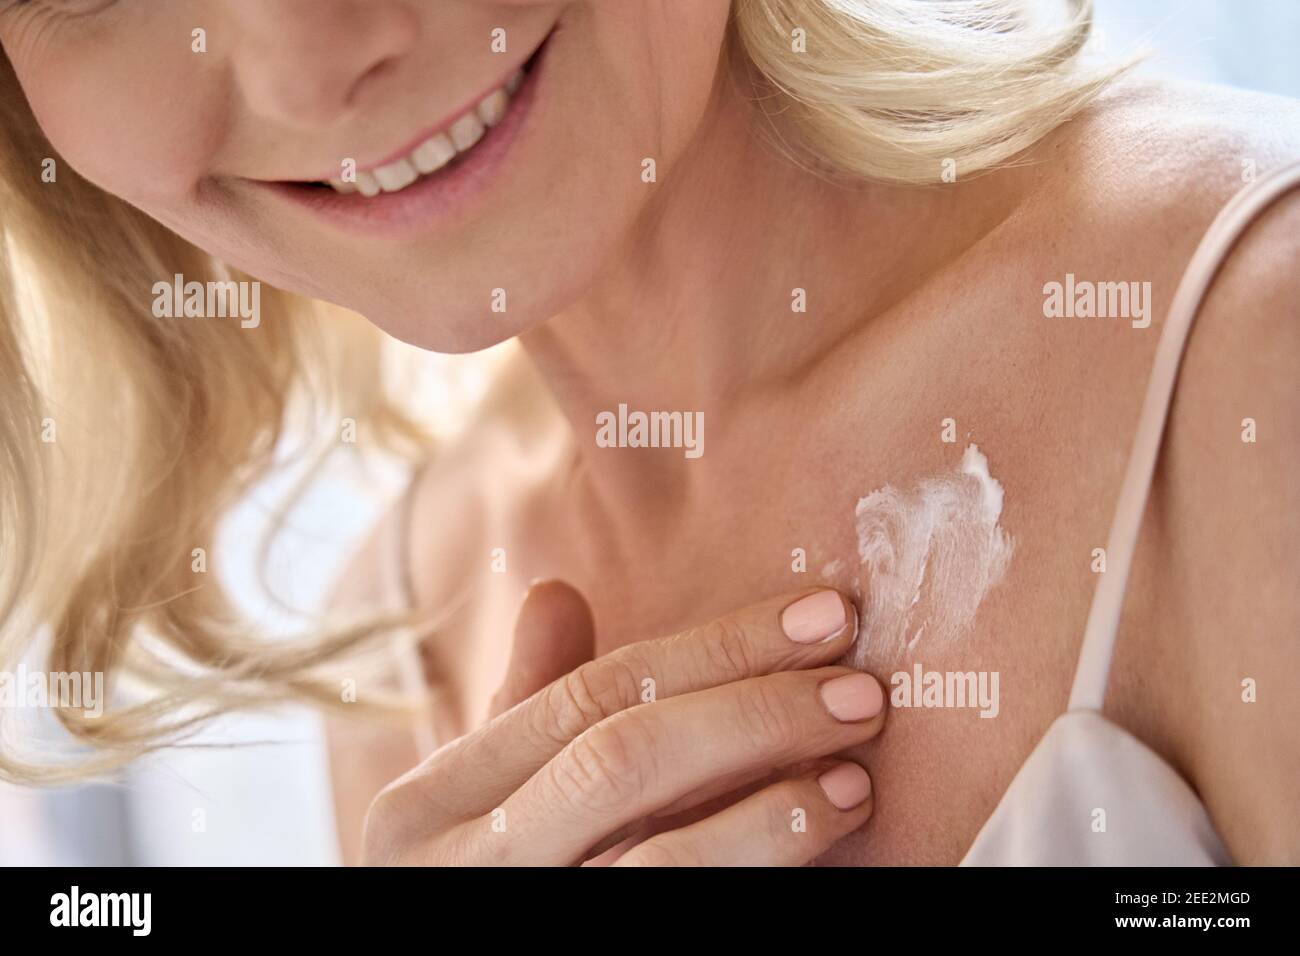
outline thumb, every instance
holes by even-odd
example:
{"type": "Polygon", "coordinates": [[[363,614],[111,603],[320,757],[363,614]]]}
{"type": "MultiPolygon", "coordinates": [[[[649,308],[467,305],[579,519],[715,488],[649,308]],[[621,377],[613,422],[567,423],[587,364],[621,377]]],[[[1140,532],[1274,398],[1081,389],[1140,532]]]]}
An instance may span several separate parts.
{"type": "Polygon", "coordinates": [[[594,623],[587,602],[575,588],[558,579],[534,582],[527,592],[516,621],[511,657],[505,678],[491,702],[489,720],[504,712],[560,677],[594,658],[595,644],[594,623]]]}

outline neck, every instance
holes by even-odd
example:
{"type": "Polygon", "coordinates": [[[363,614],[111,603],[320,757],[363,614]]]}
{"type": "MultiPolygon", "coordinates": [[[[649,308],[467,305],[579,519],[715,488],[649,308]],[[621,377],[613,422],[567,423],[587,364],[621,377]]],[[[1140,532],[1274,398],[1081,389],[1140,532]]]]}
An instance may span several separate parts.
{"type": "Polygon", "coordinates": [[[937,241],[931,229],[943,209],[943,232],[951,231],[953,205],[943,191],[835,184],[789,161],[761,139],[759,121],[732,82],[719,82],[706,118],[683,155],[648,188],[654,195],[625,244],[582,299],[522,338],[524,347],[571,424],[582,466],[613,512],[635,513],[698,493],[703,474],[726,477],[727,467],[700,467],[716,454],[726,461],[726,436],[782,398],[782,391],[807,380],[838,347],[917,284],[949,243],[937,241]],[[622,403],[630,410],[703,413],[708,441],[704,459],[688,459],[680,449],[650,449],[624,453],[597,446],[597,414],[617,411],[622,403]],[[797,311],[796,290],[804,290],[807,311],[797,311]]]}

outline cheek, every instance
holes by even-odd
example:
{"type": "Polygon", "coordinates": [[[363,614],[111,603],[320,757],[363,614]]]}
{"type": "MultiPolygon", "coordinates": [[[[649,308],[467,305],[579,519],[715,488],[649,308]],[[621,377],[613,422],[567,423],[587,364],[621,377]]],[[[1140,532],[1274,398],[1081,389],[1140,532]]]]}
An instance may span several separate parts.
{"type": "Polygon", "coordinates": [[[611,17],[608,25],[602,25],[596,46],[609,52],[608,69],[616,79],[617,89],[606,88],[600,92],[615,95],[612,103],[615,113],[621,113],[643,149],[654,150],[660,166],[669,165],[679,156],[704,119],[719,76],[729,8],[727,0],[693,0],[688,4],[645,3],[646,12],[639,18],[611,17]]]}
{"type": "Polygon", "coordinates": [[[92,43],[69,44],[42,56],[39,63],[15,65],[37,121],[60,156],[82,176],[111,193],[152,212],[189,194],[208,168],[222,125],[220,86],[207,80],[202,62],[181,42],[173,50],[145,42],[124,45],[103,41],[97,46],[92,43]]]}
{"type": "Polygon", "coordinates": [[[548,100],[537,122],[538,141],[523,168],[512,171],[510,183],[453,244],[429,251],[417,283],[403,282],[403,295],[375,297],[371,287],[347,303],[400,339],[438,351],[459,351],[483,347],[533,327],[565,309],[590,289],[610,260],[636,233],[637,223],[660,190],[670,189],[677,164],[706,117],[717,74],[728,7],[701,2],[679,21],[665,14],[636,18],[595,8],[588,16],[576,15],[556,42],[547,68],[548,100]],[[489,292],[497,287],[507,291],[508,309],[502,314],[489,314],[489,292]],[[647,160],[653,160],[654,181],[648,181],[647,160]]]}
{"type": "Polygon", "coordinates": [[[491,201],[451,239],[432,240],[405,250],[405,257],[316,235],[285,237],[285,224],[263,215],[256,201],[214,208],[194,195],[204,177],[225,172],[233,120],[219,59],[190,52],[188,26],[169,16],[128,41],[101,37],[59,39],[21,64],[15,60],[38,120],[60,155],[87,179],[175,228],[189,240],[269,283],[356,309],[399,338],[444,352],[479,348],[521,332],[561,311],[584,293],[656,194],[670,184],[672,170],[706,115],[717,71],[728,6],[725,0],[695,0],[688,7],[646,1],[636,17],[619,4],[572,8],[572,22],[558,40],[548,107],[537,123],[538,145],[491,201]],[[508,312],[492,312],[492,290],[508,289],[508,312]],[[656,182],[643,180],[645,159],[656,161],[656,182]]]}

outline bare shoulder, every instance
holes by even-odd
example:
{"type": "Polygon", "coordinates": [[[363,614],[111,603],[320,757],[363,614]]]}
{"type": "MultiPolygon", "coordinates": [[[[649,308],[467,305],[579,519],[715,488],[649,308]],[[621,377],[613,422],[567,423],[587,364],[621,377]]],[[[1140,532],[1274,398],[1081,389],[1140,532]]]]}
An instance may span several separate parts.
{"type": "MultiPolygon", "coordinates": [[[[419,762],[417,739],[414,730],[388,722],[329,712],[323,720],[340,860],[346,865],[361,864],[363,823],[373,798],[388,783],[419,762]]],[[[398,549],[403,538],[404,508],[399,505],[386,509],[336,577],[329,601],[329,611],[342,615],[384,614],[401,610],[396,577],[399,573],[398,549]]],[[[401,671],[413,663],[395,646],[389,646],[365,659],[366,676],[360,686],[370,683],[385,693],[400,693],[404,683],[401,671]]]]}
{"type": "MultiPolygon", "coordinates": [[[[1300,100],[1202,85],[1132,82],[1122,85],[1043,146],[1044,169],[1035,201],[1052,205],[1082,261],[1102,257],[1135,277],[1152,280],[1157,333],[1191,257],[1215,218],[1236,193],[1280,167],[1300,161],[1300,100]]],[[[1214,463],[1261,461],[1207,446],[1204,426],[1215,412],[1234,415],[1234,437],[1248,415],[1233,402],[1276,416],[1273,468],[1297,465],[1300,441],[1281,441],[1300,394],[1295,387],[1300,368],[1300,193],[1300,187],[1280,196],[1248,228],[1227,255],[1199,311],[1183,363],[1170,429],[1171,441],[1186,440],[1187,472],[1201,472],[1214,463]]]]}
{"type": "Polygon", "coordinates": [[[475,420],[454,443],[440,448],[417,476],[411,493],[407,533],[412,594],[420,609],[437,609],[455,601],[492,563],[493,548],[503,548],[517,539],[519,530],[530,525],[569,439],[565,424],[530,368],[521,360],[506,365],[475,420]]]}
{"type": "MultiPolygon", "coordinates": [[[[1169,717],[1163,736],[1198,790],[1238,861],[1255,863],[1300,861],[1300,824],[1287,808],[1300,772],[1300,700],[1275,675],[1300,673],[1300,569],[1295,560],[1295,541],[1300,539],[1300,312],[1300,188],[1277,199],[1245,232],[1225,259],[1199,311],[1185,354],[1143,535],[1155,585],[1143,623],[1147,635],[1121,640],[1121,649],[1146,646],[1133,669],[1142,694],[1160,696],[1169,717]]],[[[1087,231],[1091,242],[1115,245],[1131,268],[1167,291],[1157,298],[1157,326],[1193,251],[1224,204],[1247,184],[1300,157],[1300,103],[1288,99],[1216,88],[1136,85],[1115,94],[1046,148],[1061,155],[1060,169],[1046,176],[1062,206],[1090,222],[1104,221],[1114,228],[1087,231]]]]}
{"type": "MultiPolygon", "coordinates": [[[[407,490],[383,513],[336,580],[330,607],[343,613],[407,609],[433,613],[454,603],[487,562],[487,547],[497,529],[516,512],[521,462],[536,457],[536,450],[522,436],[544,436],[545,431],[490,407],[456,440],[438,445],[429,459],[416,468],[407,490]]],[[[348,864],[360,862],[362,822],[373,797],[388,783],[409,769],[420,759],[415,730],[330,716],[326,728],[341,858],[348,864]]],[[[401,670],[423,666],[426,682],[438,681],[448,703],[457,700],[448,690],[460,677],[455,668],[468,655],[446,651],[463,640],[469,628],[464,620],[453,618],[426,637],[419,660],[394,650],[381,681],[393,692],[409,685],[401,670]]],[[[457,723],[452,713],[436,712],[436,729],[440,734],[457,723]]],[[[502,388],[528,387],[527,381],[513,381],[502,388]]]]}
{"type": "Polygon", "coordinates": [[[1233,88],[1131,78],[1120,82],[1074,120],[1065,124],[1031,152],[1028,164],[1041,170],[1042,193],[1065,208],[1080,207],[1127,214],[1135,224],[1155,221],[1156,217],[1184,226],[1212,216],[1246,182],[1300,156],[1300,100],[1233,88]]]}
{"type": "MultiPolygon", "coordinates": [[[[1209,226],[1236,193],[1279,167],[1300,160],[1300,100],[1226,88],[1131,79],[1118,84],[1082,114],[1039,143],[1013,172],[1021,200],[1010,231],[1012,259],[1052,278],[1068,270],[1082,278],[1148,283],[1151,330],[1141,336],[1095,335],[1079,324],[1076,344],[1086,358],[1141,380],[1179,281],[1209,226]]],[[[1257,309],[1249,322],[1228,313],[1247,301],[1285,301],[1298,280],[1294,265],[1300,242],[1300,198],[1294,193],[1278,200],[1235,247],[1198,321],[1192,345],[1225,333],[1242,349],[1291,331],[1280,328],[1288,320],[1273,309],[1257,309]]],[[[1234,375],[1245,366],[1221,362],[1201,370],[1193,366],[1184,377],[1179,392],[1217,389],[1216,375],[1234,375]]]]}
{"type": "Polygon", "coordinates": [[[1213,813],[1217,801],[1233,849],[1248,862],[1300,862],[1300,824],[1293,813],[1294,781],[1300,778],[1300,698],[1274,675],[1300,673],[1300,572],[1294,543],[1300,539],[1300,227],[1300,190],[1293,190],[1257,218],[1229,255],[1205,300],[1187,348],[1169,429],[1158,491],[1174,545],[1165,556],[1184,611],[1183,634],[1196,663],[1194,679],[1205,691],[1200,708],[1201,735],[1194,753],[1194,767],[1213,813]]]}

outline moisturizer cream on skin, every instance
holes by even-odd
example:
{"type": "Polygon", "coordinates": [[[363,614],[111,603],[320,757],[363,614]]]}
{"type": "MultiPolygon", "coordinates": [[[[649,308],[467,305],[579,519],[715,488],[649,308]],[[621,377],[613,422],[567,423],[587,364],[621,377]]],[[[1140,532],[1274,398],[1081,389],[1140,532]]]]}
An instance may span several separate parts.
{"type": "Polygon", "coordinates": [[[928,647],[943,647],[969,630],[985,594],[1002,579],[1013,554],[1014,541],[999,524],[1004,496],[1002,485],[990,474],[988,460],[973,443],[967,447],[956,472],[922,480],[908,493],[887,485],[858,500],[855,512],[859,557],[865,582],[860,636],[848,662],[862,667],[868,655],[892,655],[914,650],[923,642],[928,647]]]}

